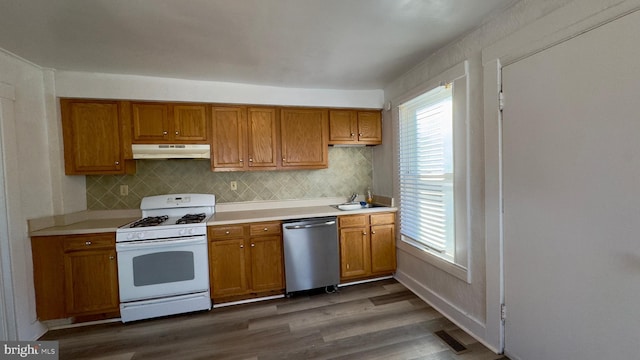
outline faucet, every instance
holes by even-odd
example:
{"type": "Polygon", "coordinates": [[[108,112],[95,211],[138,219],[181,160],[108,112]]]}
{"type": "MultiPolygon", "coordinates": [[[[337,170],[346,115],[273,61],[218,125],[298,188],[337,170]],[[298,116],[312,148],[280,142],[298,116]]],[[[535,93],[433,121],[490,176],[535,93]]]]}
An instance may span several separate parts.
{"type": "Polygon", "coordinates": [[[348,203],[352,203],[357,198],[358,194],[354,192],[354,194],[353,192],[349,198],[348,203]]]}

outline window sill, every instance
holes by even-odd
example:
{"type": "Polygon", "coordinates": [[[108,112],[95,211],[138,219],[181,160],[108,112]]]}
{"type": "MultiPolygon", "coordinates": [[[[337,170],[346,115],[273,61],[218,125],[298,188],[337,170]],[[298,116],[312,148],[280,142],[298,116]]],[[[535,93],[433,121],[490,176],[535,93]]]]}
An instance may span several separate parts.
{"type": "Polygon", "coordinates": [[[471,275],[467,268],[463,267],[444,258],[437,252],[412,241],[402,238],[397,244],[398,248],[432,265],[469,284],[471,284],[471,275]]]}

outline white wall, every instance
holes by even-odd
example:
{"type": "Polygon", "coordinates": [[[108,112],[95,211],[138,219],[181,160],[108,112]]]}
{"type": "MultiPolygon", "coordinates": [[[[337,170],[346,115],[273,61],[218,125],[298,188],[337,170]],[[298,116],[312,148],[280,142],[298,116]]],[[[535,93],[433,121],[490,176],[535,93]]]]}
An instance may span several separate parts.
{"type": "MultiPolygon", "coordinates": [[[[488,279],[494,282],[496,274],[486,274],[486,264],[484,216],[484,160],[483,77],[482,50],[498,40],[571,2],[570,0],[520,1],[502,13],[494,14],[480,27],[457,41],[446,46],[384,88],[386,102],[400,98],[418,88],[447,69],[465,60],[469,60],[470,99],[469,140],[471,221],[471,259],[469,267],[472,280],[469,284],[425,262],[417,256],[418,250],[412,251],[398,250],[398,263],[397,278],[459,325],[471,332],[474,336],[495,350],[500,350],[501,344],[497,326],[486,326],[490,320],[495,324],[495,308],[499,307],[499,297],[492,284],[492,293],[486,293],[488,279]]],[[[374,184],[385,192],[391,192],[395,198],[399,198],[396,177],[390,182],[388,168],[396,172],[397,146],[390,150],[393,155],[386,154],[380,158],[375,151],[374,184]]],[[[386,112],[385,121],[391,122],[390,112],[386,112]]],[[[394,129],[398,124],[384,124],[394,129]]]]}
{"type": "Polygon", "coordinates": [[[47,121],[51,117],[44,105],[44,93],[45,83],[42,70],[36,66],[8,54],[0,52],[0,81],[15,90],[15,100],[6,105],[12,116],[3,117],[0,132],[2,136],[5,190],[7,205],[8,228],[13,288],[18,339],[31,340],[40,335],[44,329],[36,320],[32,272],[31,248],[27,230],[27,219],[53,214],[50,163],[50,150],[48,146],[47,121]]]}
{"type": "Polygon", "coordinates": [[[157,77],[60,71],[55,73],[56,96],[63,97],[108,98],[120,99],[163,100],[276,105],[341,107],[382,108],[383,94],[382,90],[345,90],[288,88],[220,82],[185,80],[157,77]]]}

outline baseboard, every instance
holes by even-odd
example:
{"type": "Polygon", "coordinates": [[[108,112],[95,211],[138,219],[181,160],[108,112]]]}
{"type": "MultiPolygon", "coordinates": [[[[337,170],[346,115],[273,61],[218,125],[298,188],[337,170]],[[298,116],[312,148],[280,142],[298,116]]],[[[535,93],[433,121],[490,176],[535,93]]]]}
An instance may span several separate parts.
{"type": "Polygon", "coordinates": [[[487,342],[484,338],[486,331],[485,325],[476,319],[469,316],[464,311],[440,296],[410,276],[398,269],[395,275],[395,279],[402,284],[428,304],[439,312],[456,325],[493,352],[499,355],[499,350],[487,342]]]}

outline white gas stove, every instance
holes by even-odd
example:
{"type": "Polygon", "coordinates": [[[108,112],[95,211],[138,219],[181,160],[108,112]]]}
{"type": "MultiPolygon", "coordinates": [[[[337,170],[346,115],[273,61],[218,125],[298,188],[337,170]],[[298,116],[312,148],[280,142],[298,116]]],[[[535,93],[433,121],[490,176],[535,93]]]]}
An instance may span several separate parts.
{"type": "Polygon", "coordinates": [[[209,289],[206,223],[215,212],[215,196],[208,194],[173,194],[144,197],[141,204],[142,218],[118,228],[116,232],[116,249],[118,257],[118,267],[121,319],[125,322],[200,310],[211,310],[211,303],[209,289]]]}

